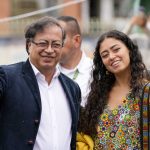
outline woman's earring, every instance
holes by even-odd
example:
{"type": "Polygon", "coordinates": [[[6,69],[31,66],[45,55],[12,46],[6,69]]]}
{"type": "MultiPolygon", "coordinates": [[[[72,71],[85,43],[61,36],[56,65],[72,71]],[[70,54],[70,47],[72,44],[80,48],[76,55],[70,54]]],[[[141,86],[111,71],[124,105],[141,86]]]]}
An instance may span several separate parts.
{"type": "Polygon", "coordinates": [[[109,71],[107,69],[106,71],[106,75],[109,75],[109,71]]]}

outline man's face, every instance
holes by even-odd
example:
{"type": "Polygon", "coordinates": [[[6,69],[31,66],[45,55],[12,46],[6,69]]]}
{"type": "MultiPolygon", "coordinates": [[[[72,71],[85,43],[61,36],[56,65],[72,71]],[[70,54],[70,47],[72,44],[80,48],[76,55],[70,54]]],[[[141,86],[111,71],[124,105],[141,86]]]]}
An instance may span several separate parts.
{"type": "Polygon", "coordinates": [[[62,47],[62,31],[59,27],[54,25],[55,26],[50,26],[45,28],[42,32],[37,33],[33,40],[32,38],[30,43],[28,47],[29,47],[29,58],[31,62],[39,71],[43,73],[48,71],[48,72],[55,69],[55,67],[59,60],[60,60],[62,47]]]}
{"type": "Polygon", "coordinates": [[[65,22],[61,21],[59,21],[59,23],[65,31],[66,33],[66,38],[64,42],[64,45],[62,49],[62,53],[60,61],[61,64],[62,62],[62,64],[67,62],[71,57],[74,53],[75,49],[74,43],[75,45],[74,36],[73,37],[72,33],[69,32],[67,26],[65,22]]]}

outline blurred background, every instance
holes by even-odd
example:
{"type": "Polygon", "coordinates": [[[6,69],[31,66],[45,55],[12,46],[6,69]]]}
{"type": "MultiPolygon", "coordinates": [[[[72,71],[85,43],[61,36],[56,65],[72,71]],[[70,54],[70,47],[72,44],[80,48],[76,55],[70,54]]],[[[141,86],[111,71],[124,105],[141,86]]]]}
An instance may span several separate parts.
{"type": "MultiPolygon", "coordinates": [[[[148,19],[146,26],[150,29],[150,0],[122,0],[124,1],[118,0],[1,0],[0,9],[1,13],[0,14],[0,64],[8,64],[26,60],[27,56],[25,48],[24,30],[27,25],[39,18],[43,16],[50,16],[57,17],[61,15],[70,15],[76,17],[79,22],[83,35],[83,39],[82,48],[90,57],[94,49],[97,39],[103,32],[113,29],[116,29],[122,31],[130,20],[132,16],[137,15],[138,11],[139,11],[139,7],[143,7],[148,19]]],[[[150,58],[149,60],[150,52],[150,39],[148,37],[149,47],[140,47],[140,50],[143,56],[144,61],[148,68],[150,68],[150,58]]]]}

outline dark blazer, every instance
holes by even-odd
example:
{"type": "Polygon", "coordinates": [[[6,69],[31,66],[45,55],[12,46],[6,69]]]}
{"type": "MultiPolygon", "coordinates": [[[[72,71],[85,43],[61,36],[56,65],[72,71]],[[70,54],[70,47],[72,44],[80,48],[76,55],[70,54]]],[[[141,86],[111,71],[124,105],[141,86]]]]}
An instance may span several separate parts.
{"type": "MultiPolygon", "coordinates": [[[[34,145],[38,130],[40,121],[41,113],[41,102],[39,89],[35,75],[29,62],[29,60],[26,62],[22,62],[15,64],[0,67],[0,150],[32,150],[34,145]]],[[[62,74],[60,74],[59,79],[65,92],[69,102],[72,116],[72,131],[71,150],[76,150],[76,137],[77,125],[79,114],[79,107],[81,98],[81,94],[79,86],[69,78],[62,74]]]]}

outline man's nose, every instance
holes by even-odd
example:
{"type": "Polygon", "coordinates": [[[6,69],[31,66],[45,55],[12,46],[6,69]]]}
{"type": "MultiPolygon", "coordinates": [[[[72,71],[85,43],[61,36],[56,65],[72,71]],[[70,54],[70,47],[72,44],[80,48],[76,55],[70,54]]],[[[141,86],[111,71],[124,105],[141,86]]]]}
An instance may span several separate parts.
{"type": "Polygon", "coordinates": [[[48,53],[54,52],[53,48],[52,47],[50,43],[47,48],[44,50],[48,53]]]}

